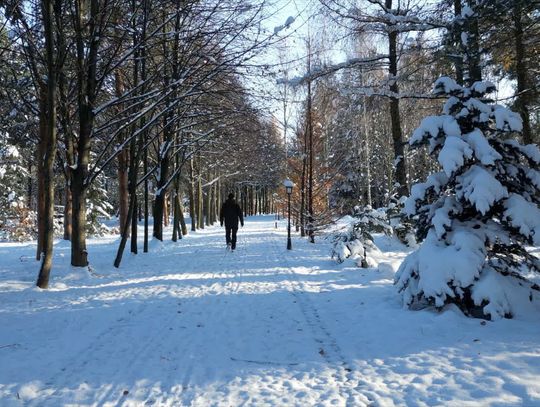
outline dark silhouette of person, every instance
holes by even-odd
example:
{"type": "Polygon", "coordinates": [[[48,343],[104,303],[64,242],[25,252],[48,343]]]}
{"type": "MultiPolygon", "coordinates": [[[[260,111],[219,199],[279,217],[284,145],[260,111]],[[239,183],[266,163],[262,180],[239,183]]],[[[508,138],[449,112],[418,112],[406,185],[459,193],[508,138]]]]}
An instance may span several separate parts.
{"type": "Polygon", "coordinates": [[[220,223],[222,227],[225,223],[226,235],[226,242],[228,247],[230,245],[231,250],[235,250],[236,246],[238,226],[239,220],[242,227],[244,226],[244,221],[242,211],[240,207],[234,199],[234,194],[230,193],[227,200],[223,204],[221,208],[220,215],[220,223]]]}

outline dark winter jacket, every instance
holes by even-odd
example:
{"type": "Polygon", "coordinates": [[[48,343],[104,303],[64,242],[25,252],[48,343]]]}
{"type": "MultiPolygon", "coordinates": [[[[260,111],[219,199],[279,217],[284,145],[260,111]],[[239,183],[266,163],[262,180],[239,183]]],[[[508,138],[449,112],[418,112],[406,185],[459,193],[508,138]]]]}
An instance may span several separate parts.
{"type": "Polygon", "coordinates": [[[243,215],[240,206],[236,203],[234,199],[227,199],[223,204],[221,208],[220,215],[220,222],[221,224],[225,223],[225,226],[234,229],[238,229],[238,221],[240,221],[241,225],[244,225],[243,215]]]}

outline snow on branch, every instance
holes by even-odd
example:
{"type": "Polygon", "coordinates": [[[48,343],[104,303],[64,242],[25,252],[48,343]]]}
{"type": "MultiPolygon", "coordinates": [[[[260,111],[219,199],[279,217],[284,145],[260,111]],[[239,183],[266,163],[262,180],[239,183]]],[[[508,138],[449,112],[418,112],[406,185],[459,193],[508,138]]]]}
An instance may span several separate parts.
{"type": "Polygon", "coordinates": [[[285,24],[274,27],[274,35],[276,35],[283,30],[288,28],[294,23],[295,19],[294,17],[290,16],[286,19],[285,24]]]}
{"type": "Polygon", "coordinates": [[[388,55],[384,54],[380,54],[375,56],[366,58],[352,58],[340,63],[324,66],[318,69],[314,69],[302,76],[289,79],[287,78],[281,78],[276,81],[277,85],[284,84],[294,86],[298,86],[308,82],[334,73],[343,69],[348,69],[360,66],[372,64],[387,59],[388,55]]]}

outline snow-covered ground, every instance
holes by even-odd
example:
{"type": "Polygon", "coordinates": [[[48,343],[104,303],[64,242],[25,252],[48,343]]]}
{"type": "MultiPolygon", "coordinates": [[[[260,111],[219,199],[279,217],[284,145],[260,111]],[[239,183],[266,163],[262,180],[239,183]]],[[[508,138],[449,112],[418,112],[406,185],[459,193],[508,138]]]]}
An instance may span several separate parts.
{"type": "Polygon", "coordinates": [[[292,251],[286,251],[284,221],[276,231],[273,217],[249,217],[240,232],[237,252],[226,252],[222,228],[212,227],[190,235],[176,243],[151,241],[150,254],[126,255],[120,269],[111,266],[117,246],[117,237],[90,241],[89,249],[92,272],[69,267],[69,245],[60,241],[55,248],[55,263],[50,290],[42,291],[34,287],[37,270],[33,244],[0,244],[0,406],[51,406],[74,405],[119,406],[235,406],[240,405],[301,406],[324,405],[349,406],[540,406],[540,312],[527,318],[491,322],[469,319],[452,309],[442,313],[404,310],[392,283],[393,272],[407,253],[401,245],[385,237],[377,238],[386,266],[367,270],[351,267],[351,262],[339,265],[329,259],[330,243],[320,238],[314,246],[295,236],[292,251]]]}

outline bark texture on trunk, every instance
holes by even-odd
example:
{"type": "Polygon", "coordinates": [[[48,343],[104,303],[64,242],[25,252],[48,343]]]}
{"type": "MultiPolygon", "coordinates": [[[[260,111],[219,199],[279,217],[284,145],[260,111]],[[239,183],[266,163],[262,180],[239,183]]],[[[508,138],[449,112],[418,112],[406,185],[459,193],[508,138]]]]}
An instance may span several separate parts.
{"type": "MultiPolygon", "coordinates": [[[[460,56],[455,58],[456,82],[462,86],[464,83],[463,60],[462,56],[460,56]]],[[[461,0],[454,0],[454,15],[456,18],[461,16],[462,11],[462,7],[461,0]]],[[[458,47],[461,42],[461,30],[456,30],[454,33],[454,37],[453,41],[458,47]]]]}
{"type": "Polygon", "coordinates": [[[515,0],[513,8],[512,17],[514,25],[514,41],[516,60],[517,94],[518,94],[515,106],[522,119],[523,127],[522,133],[524,144],[530,144],[535,142],[531,129],[529,106],[530,94],[528,73],[527,66],[527,59],[524,42],[523,15],[523,7],[522,0],[515,0]]]}
{"type": "Polygon", "coordinates": [[[71,256],[71,265],[79,267],[84,267],[88,265],[88,261],[86,243],[86,188],[83,184],[83,171],[74,171],[74,174],[71,187],[72,187],[72,199],[73,204],[72,223],[71,256]]]}
{"type": "Polygon", "coordinates": [[[121,261],[127,240],[129,232],[128,231],[131,223],[131,219],[134,215],[136,216],[135,200],[131,198],[128,207],[128,209],[125,221],[121,226],[121,238],[120,243],[114,263],[114,265],[117,269],[120,265],[121,261]]]}
{"type": "MultiPolygon", "coordinates": [[[[390,106],[391,128],[394,152],[394,156],[397,163],[395,171],[395,181],[399,184],[398,191],[399,195],[403,196],[408,195],[407,166],[404,148],[404,142],[402,133],[398,93],[399,95],[399,88],[397,80],[398,70],[398,49],[397,51],[398,34],[395,30],[388,33],[389,49],[389,62],[390,90],[393,96],[390,97],[390,106]]],[[[386,5],[388,9],[392,9],[392,0],[386,0],[386,5]]]]}
{"type": "Polygon", "coordinates": [[[200,229],[204,229],[205,224],[204,223],[204,200],[202,184],[202,178],[200,173],[198,174],[197,185],[197,208],[198,228],[200,229]]]}
{"type": "MultiPolygon", "coordinates": [[[[72,232],[72,199],[71,190],[67,181],[65,186],[64,219],[64,234],[63,236],[64,240],[71,240],[72,232]]],[[[70,176],[68,174],[68,180],[70,180],[70,176]]]]}
{"type": "MultiPolygon", "coordinates": [[[[475,82],[482,80],[481,59],[480,51],[478,18],[477,14],[475,14],[467,18],[467,42],[465,49],[467,57],[468,77],[466,82],[470,86],[475,82]]],[[[476,4],[476,0],[468,0],[468,4],[474,12],[477,10],[476,4]]]]}
{"type": "Polygon", "coordinates": [[[182,235],[187,235],[188,233],[187,225],[186,225],[183,208],[182,204],[179,198],[179,208],[178,206],[179,214],[179,220],[180,222],[182,235]]]}
{"type": "Polygon", "coordinates": [[[136,193],[133,195],[134,205],[134,210],[131,217],[131,252],[135,254],[139,253],[138,252],[138,241],[137,243],[138,230],[137,225],[138,227],[138,218],[137,213],[138,205],[138,201],[136,193]]]}
{"type": "Polygon", "coordinates": [[[175,194],[174,198],[173,209],[173,228],[172,241],[176,242],[179,238],[182,239],[182,233],[180,229],[180,202],[178,194],[175,194]]]}
{"type": "MultiPolygon", "coordinates": [[[[119,222],[122,233],[128,216],[129,202],[128,179],[129,157],[129,152],[126,148],[119,153],[118,159],[118,182],[119,204],[119,222]]],[[[126,232],[129,234],[129,228],[126,232]]]]}
{"type": "Polygon", "coordinates": [[[94,123],[93,104],[96,98],[97,80],[97,66],[99,43],[98,24],[100,23],[99,18],[102,12],[99,0],[89,0],[88,5],[81,2],[75,2],[75,40],[77,55],[77,75],[79,122],[79,137],[77,145],[77,163],[72,175],[73,221],[71,256],[71,262],[73,266],[83,267],[88,265],[88,260],[86,242],[86,196],[89,183],[89,168],[91,139],[94,123]]]}
{"type": "Polygon", "coordinates": [[[41,288],[47,288],[49,283],[49,279],[52,266],[54,230],[54,167],[56,156],[56,98],[57,91],[56,72],[54,59],[55,53],[54,47],[53,32],[54,28],[53,17],[54,13],[52,0],[42,0],[42,6],[43,22],[45,34],[45,44],[47,67],[47,89],[46,110],[47,114],[46,129],[44,144],[44,156],[39,158],[43,160],[43,184],[44,200],[42,254],[42,260],[37,282],[37,286],[41,288]]]}
{"type": "Polygon", "coordinates": [[[42,255],[44,243],[45,219],[45,196],[44,173],[44,162],[43,157],[45,156],[47,133],[47,92],[44,86],[40,90],[40,104],[39,127],[39,136],[40,140],[37,147],[37,155],[36,159],[37,165],[37,220],[38,229],[37,242],[36,260],[40,260],[42,255]]]}

